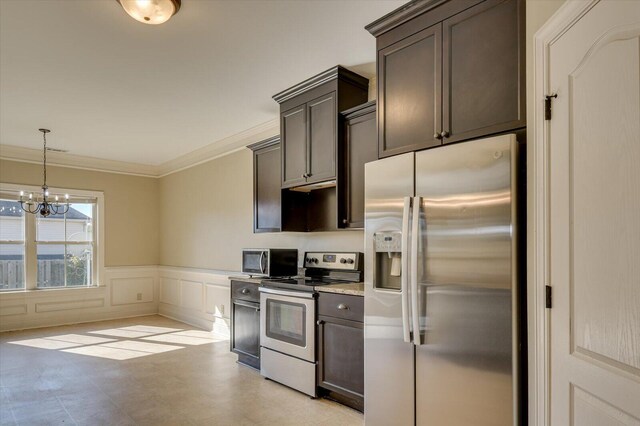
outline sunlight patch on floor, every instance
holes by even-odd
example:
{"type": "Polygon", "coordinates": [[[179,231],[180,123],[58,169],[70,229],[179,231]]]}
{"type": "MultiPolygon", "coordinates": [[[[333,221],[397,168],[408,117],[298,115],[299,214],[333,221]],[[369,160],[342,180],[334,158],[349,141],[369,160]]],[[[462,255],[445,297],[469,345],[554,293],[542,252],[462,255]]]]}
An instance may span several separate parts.
{"type": "Polygon", "coordinates": [[[135,325],[126,327],[87,331],[88,335],[78,334],[67,334],[15,341],[7,343],[42,349],[57,350],[68,353],[118,360],[125,360],[182,349],[187,345],[190,346],[207,344],[226,340],[227,339],[214,337],[212,333],[205,331],[141,325],[135,325]],[[109,336],[110,338],[96,336],[96,335],[109,336]],[[122,337],[127,340],[117,340],[122,337]]]}
{"type": "Polygon", "coordinates": [[[189,332],[178,332],[176,333],[164,334],[146,337],[142,338],[142,340],[171,343],[177,344],[190,345],[201,345],[225,340],[223,339],[215,338],[210,334],[205,337],[198,336],[194,336],[187,334],[189,332]]]}

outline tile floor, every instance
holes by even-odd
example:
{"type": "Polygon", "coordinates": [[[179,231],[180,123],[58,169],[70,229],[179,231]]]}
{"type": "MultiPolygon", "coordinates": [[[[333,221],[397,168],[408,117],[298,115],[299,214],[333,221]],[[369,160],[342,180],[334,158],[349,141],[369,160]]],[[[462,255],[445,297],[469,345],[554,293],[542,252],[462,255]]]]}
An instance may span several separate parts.
{"type": "Polygon", "coordinates": [[[136,318],[4,333],[0,334],[0,425],[46,425],[50,424],[107,425],[362,425],[363,417],[360,413],[327,400],[313,400],[302,394],[263,378],[255,371],[237,364],[235,355],[229,352],[229,342],[212,338],[210,334],[182,323],[158,316],[136,318]]]}

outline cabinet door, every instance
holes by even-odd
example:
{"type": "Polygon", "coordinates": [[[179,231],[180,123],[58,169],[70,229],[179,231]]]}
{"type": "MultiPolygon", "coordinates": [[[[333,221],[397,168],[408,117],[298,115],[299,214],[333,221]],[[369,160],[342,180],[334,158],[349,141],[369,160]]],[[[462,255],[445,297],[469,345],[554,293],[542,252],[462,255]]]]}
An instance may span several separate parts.
{"type": "Polygon", "coordinates": [[[305,176],[308,170],[307,159],[307,115],[306,103],[282,113],[281,118],[282,180],[282,187],[290,187],[304,184],[306,181],[305,176]]]}
{"type": "Polygon", "coordinates": [[[233,326],[232,343],[232,351],[242,355],[246,355],[258,359],[260,352],[260,319],[259,304],[249,302],[245,302],[237,300],[233,300],[233,315],[232,322],[233,326]]]}
{"type": "Polygon", "coordinates": [[[441,54],[441,24],[437,24],[378,51],[378,74],[379,82],[378,91],[379,157],[384,157],[440,145],[439,134],[441,130],[441,73],[442,69],[441,54]]]}
{"type": "Polygon", "coordinates": [[[336,178],[336,174],[337,116],[335,91],[307,103],[307,107],[309,124],[308,128],[309,134],[308,138],[309,142],[308,153],[309,151],[308,168],[309,177],[307,180],[308,184],[336,178]]]}
{"type": "Polygon", "coordinates": [[[378,152],[376,118],[375,111],[364,115],[347,121],[345,128],[345,141],[344,145],[345,159],[345,177],[346,181],[340,203],[344,203],[343,213],[345,217],[341,218],[340,226],[346,228],[364,228],[364,164],[378,159],[378,152]]]}
{"type": "Polygon", "coordinates": [[[279,144],[254,151],[254,232],[276,232],[280,231],[281,225],[281,157],[279,144]]]}
{"type": "Polygon", "coordinates": [[[364,395],[364,324],[359,322],[342,320],[328,317],[322,317],[318,322],[318,352],[319,356],[318,363],[318,386],[357,400],[363,401],[364,395]]]}
{"type": "Polygon", "coordinates": [[[449,134],[443,139],[445,143],[474,138],[526,126],[524,56],[524,22],[522,18],[524,7],[522,0],[488,0],[443,22],[443,130],[449,134]]]}

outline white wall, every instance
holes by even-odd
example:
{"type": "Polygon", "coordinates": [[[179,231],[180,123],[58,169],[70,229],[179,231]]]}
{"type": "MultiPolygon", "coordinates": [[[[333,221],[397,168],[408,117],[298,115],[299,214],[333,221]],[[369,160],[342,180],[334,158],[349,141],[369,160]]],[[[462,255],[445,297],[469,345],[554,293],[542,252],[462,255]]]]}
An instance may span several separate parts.
{"type": "Polygon", "coordinates": [[[105,268],[104,277],[105,286],[89,288],[38,290],[0,294],[0,331],[41,327],[143,315],[158,313],[158,273],[156,265],[148,267],[113,267],[105,268]]]}

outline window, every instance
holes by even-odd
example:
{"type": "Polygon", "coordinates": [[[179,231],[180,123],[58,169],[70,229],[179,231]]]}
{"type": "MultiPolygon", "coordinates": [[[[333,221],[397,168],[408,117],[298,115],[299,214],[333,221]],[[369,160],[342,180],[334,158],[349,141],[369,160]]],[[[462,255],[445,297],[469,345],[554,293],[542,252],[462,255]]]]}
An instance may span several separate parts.
{"type": "Polygon", "coordinates": [[[93,221],[95,204],[89,203],[71,203],[67,213],[45,217],[37,216],[36,221],[37,287],[42,288],[92,285],[92,263],[94,249],[93,228],[93,221]]]}
{"type": "MultiPolygon", "coordinates": [[[[1,184],[0,213],[0,291],[43,288],[41,289],[95,286],[99,284],[97,275],[99,260],[98,252],[99,230],[97,226],[102,202],[102,194],[78,190],[76,194],[67,190],[49,190],[53,193],[70,193],[70,208],[65,214],[53,214],[47,217],[24,213],[18,201],[18,186],[1,184]]],[[[39,192],[33,187],[33,193],[39,192]]]]}
{"type": "Polygon", "coordinates": [[[19,203],[14,200],[4,199],[0,199],[0,290],[14,290],[24,288],[25,252],[25,240],[24,236],[25,228],[25,220],[24,213],[19,203]]]}

